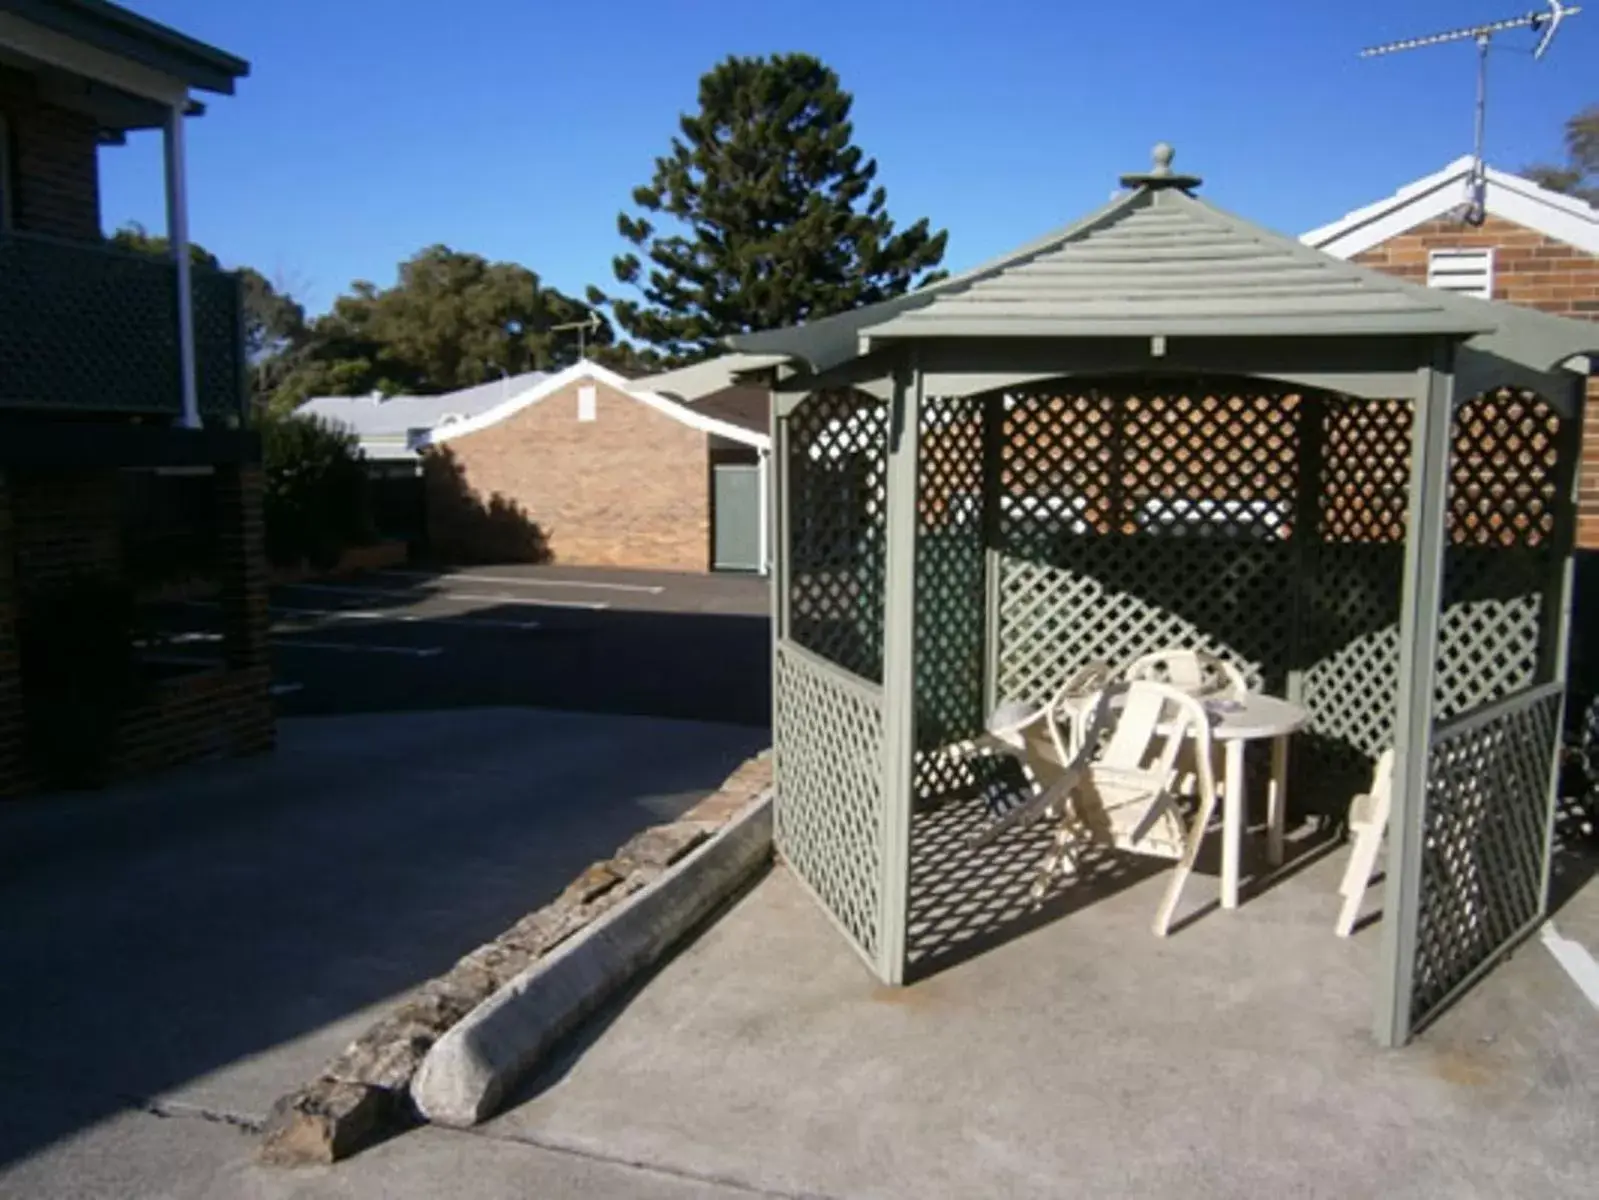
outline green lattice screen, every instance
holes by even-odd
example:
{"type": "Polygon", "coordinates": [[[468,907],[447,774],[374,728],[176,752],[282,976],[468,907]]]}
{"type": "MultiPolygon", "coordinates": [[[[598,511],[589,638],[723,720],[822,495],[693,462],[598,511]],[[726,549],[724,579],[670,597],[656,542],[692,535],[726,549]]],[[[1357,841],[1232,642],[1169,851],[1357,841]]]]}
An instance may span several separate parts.
{"type": "Polygon", "coordinates": [[[1073,667],[1096,660],[1119,664],[1152,650],[1178,645],[1211,650],[1241,664],[1254,683],[1280,690],[1289,666],[1292,605],[1283,601],[1290,570],[1301,405],[1297,393],[1250,380],[1163,380],[1115,387],[1058,389],[1007,397],[1001,449],[999,658],[998,694],[1039,703],[1073,667]]]}
{"type": "Polygon", "coordinates": [[[780,642],[776,651],[774,752],[777,787],[773,838],[786,863],[808,886],[874,970],[883,973],[884,772],[884,727],[881,687],[853,678],[834,665],[802,649],[780,642]]]}
{"type": "Polygon", "coordinates": [[[242,302],[240,278],[233,273],[197,270],[192,275],[196,352],[196,380],[200,412],[208,420],[225,420],[242,416],[243,354],[240,306],[242,302]]]}
{"type": "Polygon", "coordinates": [[[1560,504],[1560,417],[1543,400],[1529,393],[1503,390],[1476,397],[1459,407],[1454,418],[1448,508],[1450,540],[1446,553],[1435,719],[1443,721],[1538,682],[1539,667],[1549,661],[1549,641],[1558,630],[1553,609],[1563,552],[1555,535],[1560,504]]]}
{"type": "Polygon", "coordinates": [[[0,401],[9,406],[178,415],[182,405],[176,297],[176,271],[172,263],[148,256],[107,250],[99,246],[28,235],[0,234],[0,401]]]}
{"type": "Polygon", "coordinates": [[[1404,544],[1409,498],[1412,402],[1402,399],[1376,401],[1326,398],[1314,406],[1319,467],[1315,487],[1315,529],[1306,541],[1299,580],[1299,654],[1303,669],[1301,699],[1312,716],[1308,728],[1296,741],[1292,790],[1296,795],[1334,812],[1368,784],[1372,763],[1393,738],[1399,666],[1399,623],[1405,563],[1404,544]]]}
{"type": "Polygon", "coordinates": [[[915,666],[917,768],[914,789],[918,803],[945,796],[975,783],[969,766],[931,752],[971,736],[983,728],[984,648],[986,633],[986,561],[984,531],[984,405],[977,397],[930,397],[923,400],[919,454],[916,563],[915,666]]]}
{"type": "Polygon", "coordinates": [[[1575,464],[1561,461],[1562,448],[1576,443],[1561,436],[1561,419],[1543,400],[1529,393],[1501,390],[1468,400],[1454,414],[1442,620],[1424,815],[1416,944],[1409,1010],[1412,1029],[1424,1023],[1543,914],[1562,688],[1551,680],[1556,661],[1559,588],[1572,516],[1562,494],[1575,464]]]}
{"type": "Polygon", "coordinates": [[[1541,916],[1553,761],[1558,741],[1561,688],[1550,683],[1437,730],[1429,753],[1415,957],[1409,1008],[1412,1030],[1425,1023],[1457,991],[1541,916]]]}
{"type": "Polygon", "coordinates": [[[881,683],[882,675],[886,526],[887,408],[871,397],[851,392],[825,392],[810,397],[787,418],[787,520],[788,638],[860,677],[881,683]]]}

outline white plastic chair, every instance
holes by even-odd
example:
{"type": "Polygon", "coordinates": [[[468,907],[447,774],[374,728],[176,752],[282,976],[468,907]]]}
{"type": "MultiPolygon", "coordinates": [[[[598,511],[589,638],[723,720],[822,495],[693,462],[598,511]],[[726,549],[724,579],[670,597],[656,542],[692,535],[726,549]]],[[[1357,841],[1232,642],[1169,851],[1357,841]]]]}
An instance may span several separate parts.
{"type": "Polygon", "coordinates": [[[1248,685],[1241,671],[1226,659],[1206,651],[1181,648],[1168,648],[1140,656],[1122,669],[1121,677],[1130,682],[1156,682],[1166,684],[1194,696],[1217,696],[1241,701],[1248,692],[1248,685]]]}
{"type": "Polygon", "coordinates": [[[1156,936],[1165,936],[1216,806],[1216,789],[1212,763],[1209,719],[1198,699],[1168,684],[1138,681],[1113,685],[1099,695],[1079,753],[1054,788],[1063,793],[1054,850],[1048,855],[1033,890],[1039,900],[1063,862],[1075,863],[1075,848],[1088,843],[1105,844],[1122,851],[1175,860],[1177,865],[1152,925],[1156,936]],[[1179,803],[1179,755],[1191,739],[1194,751],[1197,809],[1190,821],[1179,803]]]}
{"type": "Polygon", "coordinates": [[[1337,937],[1346,938],[1351,935],[1365,893],[1373,874],[1390,815],[1394,751],[1390,747],[1380,755],[1375,766],[1369,792],[1354,797],[1349,809],[1348,826],[1354,844],[1338,891],[1344,898],[1336,926],[1337,937]]]}
{"type": "Polygon", "coordinates": [[[1108,663],[1090,662],[1071,672],[1044,706],[1033,706],[1017,701],[1002,702],[987,719],[985,732],[972,741],[950,748],[963,756],[1000,753],[1019,761],[1028,779],[1032,794],[968,840],[973,849],[987,844],[1007,829],[1045,815],[1059,815],[1059,802],[1068,791],[1079,769],[1086,719],[1114,673],[1108,663]]]}

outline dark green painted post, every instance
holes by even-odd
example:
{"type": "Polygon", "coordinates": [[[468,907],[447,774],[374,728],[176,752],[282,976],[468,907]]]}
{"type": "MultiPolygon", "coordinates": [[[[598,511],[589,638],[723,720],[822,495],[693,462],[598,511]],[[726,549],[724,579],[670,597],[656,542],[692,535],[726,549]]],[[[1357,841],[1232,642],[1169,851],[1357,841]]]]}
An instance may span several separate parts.
{"type": "Polygon", "coordinates": [[[884,754],[884,803],[880,834],[882,871],[879,973],[885,982],[895,986],[904,982],[909,874],[910,828],[914,774],[915,704],[914,688],[917,507],[921,377],[912,360],[902,360],[894,369],[888,428],[886,560],[883,635],[884,754]]]}
{"type": "Polygon", "coordinates": [[[1453,345],[1438,342],[1431,363],[1417,372],[1416,400],[1412,423],[1410,488],[1401,615],[1394,771],[1388,861],[1374,1019],[1376,1040],[1384,1046],[1401,1046],[1410,1038],[1412,986],[1420,901],[1427,777],[1440,624],[1453,408],[1453,345]]]}

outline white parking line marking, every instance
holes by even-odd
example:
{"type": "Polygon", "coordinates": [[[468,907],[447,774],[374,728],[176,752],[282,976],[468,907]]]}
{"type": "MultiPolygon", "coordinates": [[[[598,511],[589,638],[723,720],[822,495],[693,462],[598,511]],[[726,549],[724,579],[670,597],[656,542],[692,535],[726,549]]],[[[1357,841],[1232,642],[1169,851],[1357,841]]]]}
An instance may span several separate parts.
{"type": "Polygon", "coordinates": [[[564,601],[536,599],[500,594],[486,594],[454,592],[442,593],[447,598],[469,601],[489,602],[537,607],[576,609],[595,611],[607,610],[611,607],[608,602],[598,601],[564,601]]]}
{"type": "Polygon", "coordinates": [[[430,592],[418,595],[409,594],[415,589],[360,588],[343,585],[301,583],[292,585],[293,590],[310,591],[364,597],[394,597],[412,605],[427,600],[490,602],[538,607],[581,609],[598,611],[610,608],[609,603],[601,601],[560,601],[511,596],[446,591],[430,592]]]}
{"type": "Polygon", "coordinates": [[[342,652],[388,654],[422,658],[429,658],[441,655],[444,651],[444,647],[415,647],[380,645],[357,643],[293,640],[279,640],[276,645],[280,648],[300,648],[342,652]]]}
{"type": "Polygon", "coordinates": [[[543,627],[539,621],[514,621],[472,617],[468,615],[426,615],[363,610],[293,608],[274,606],[271,611],[275,614],[290,618],[306,618],[367,621],[380,620],[410,623],[446,623],[521,630],[535,630],[543,627]]]}
{"type": "Polygon", "coordinates": [[[437,580],[445,583],[454,580],[536,587],[558,587],[638,593],[656,595],[663,593],[666,589],[661,585],[626,584],[597,581],[564,580],[465,573],[432,574],[427,572],[392,569],[375,572],[383,576],[437,580]]]}
{"type": "Polygon", "coordinates": [[[278,696],[292,694],[303,690],[304,684],[297,682],[284,682],[271,685],[268,693],[273,696],[278,696]]]}
{"type": "Polygon", "coordinates": [[[1545,922],[1540,931],[1540,939],[1555,959],[1595,1008],[1599,1010],[1599,964],[1582,944],[1559,934],[1552,922],[1545,922]]]}

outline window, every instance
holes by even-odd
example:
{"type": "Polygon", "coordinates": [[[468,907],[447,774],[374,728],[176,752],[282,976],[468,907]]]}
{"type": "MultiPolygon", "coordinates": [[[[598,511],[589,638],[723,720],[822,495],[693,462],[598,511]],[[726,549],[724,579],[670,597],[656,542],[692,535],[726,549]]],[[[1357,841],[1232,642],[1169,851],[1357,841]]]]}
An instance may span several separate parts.
{"type": "Polygon", "coordinates": [[[578,392],[578,420],[584,422],[591,422],[597,419],[597,403],[596,388],[592,385],[583,385],[578,392]]]}
{"type": "Polygon", "coordinates": [[[1491,300],[1493,292],[1494,251],[1490,249],[1440,249],[1429,252],[1427,286],[1491,300]]]}

